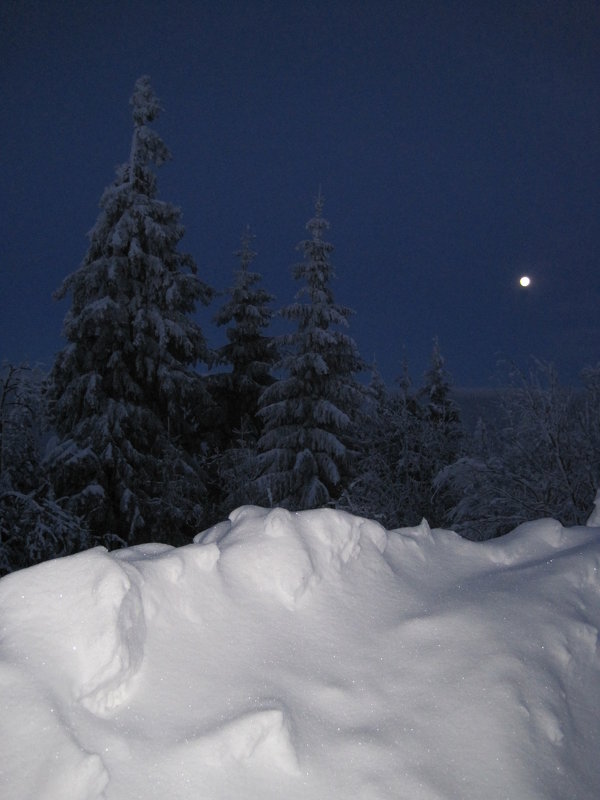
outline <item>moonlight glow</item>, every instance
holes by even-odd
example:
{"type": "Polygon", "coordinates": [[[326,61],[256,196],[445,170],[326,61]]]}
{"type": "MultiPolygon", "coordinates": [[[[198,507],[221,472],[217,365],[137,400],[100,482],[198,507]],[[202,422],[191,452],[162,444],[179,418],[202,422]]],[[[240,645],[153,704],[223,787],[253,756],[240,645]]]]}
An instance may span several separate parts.
{"type": "Polygon", "coordinates": [[[531,280],[529,276],[525,275],[524,275],[520,277],[519,282],[520,286],[523,287],[527,287],[531,284],[531,280]]]}

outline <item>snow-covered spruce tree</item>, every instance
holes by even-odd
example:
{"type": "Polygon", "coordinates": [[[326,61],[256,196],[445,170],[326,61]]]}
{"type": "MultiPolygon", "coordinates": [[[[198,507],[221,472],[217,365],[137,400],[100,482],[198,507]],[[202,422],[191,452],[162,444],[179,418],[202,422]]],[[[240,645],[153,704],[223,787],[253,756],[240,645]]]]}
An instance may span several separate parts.
{"type": "Polygon", "coordinates": [[[344,507],[354,513],[376,519],[389,529],[418,524],[429,511],[431,488],[430,482],[423,479],[423,439],[424,413],[412,388],[406,363],[403,374],[397,381],[399,388],[390,391],[377,376],[369,388],[370,399],[362,428],[361,445],[357,473],[343,497],[344,507]]]}
{"type": "Polygon", "coordinates": [[[249,489],[255,476],[255,459],[257,442],[262,430],[261,420],[258,416],[258,402],[261,392],[274,381],[271,371],[277,359],[277,349],[275,339],[265,333],[273,316],[269,304],[275,299],[260,284],[262,275],[249,269],[257,253],[252,248],[253,237],[248,226],[242,235],[241,248],[235,254],[239,261],[233,285],[227,291],[228,298],[215,317],[217,325],[226,325],[227,342],[215,352],[216,364],[230,368],[210,376],[210,390],[221,415],[215,427],[215,449],[210,460],[211,492],[217,518],[227,515],[233,507],[245,504],[253,500],[249,489]]]}
{"type": "Polygon", "coordinates": [[[54,500],[50,485],[42,465],[43,409],[41,388],[43,377],[40,371],[24,364],[17,366],[5,364],[0,372],[0,574],[23,568],[49,558],[70,554],[89,544],[88,533],[81,521],[59,507],[54,500]]]}
{"type": "Polygon", "coordinates": [[[419,393],[414,391],[405,360],[403,367],[403,372],[397,380],[398,390],[390,394],[388,414],[390,433],[390,444],[388,450],[388,457],[393,465],[391,490],[396,498],[394,526],[416,525],[425,517],[429,518],[429,498],[431,490],[430,482],[424,472],[424,429],[426,424],[424,411],[419,402],[419,393]]]}
{"type": "Polygon", "coordinates": [[[388,528],[396,527],[398,505],[397,490],[401,488],[394,480],[394,469],[398,451],[397,442],[397,431],[394,425],[395,418],[392,413],[393,399],[374,363],[370,383],[366,388],[358,441],[358,453],[355,475],[345,489],[338,503],[339,507],[357,515],[375,519],[388,528]]]}
{"type": "Polygon", "coordinates": [[[450,487],[437,484],[435,479],[439,472],[459,458],[463,442],[463,431],[458,407],[451,396],[451,378],[446,368],[437,337],[434,338],[429,369],[425,372],[423,385],[419,393],[419,398],[422,410],[418,468],[421,491],[422,514],[428,521],[432,527],[443,527],[449,524],[451,510],[456,500],[450,487]]]}
{"type": "Polygon", "coordinates": [[[439,340],[434,337],[429,369],[425,372],[423,385],[419,393],[424,405],[426,417],[439,432],[443,438],[445,448],[449,453],[451,457],[455,456],[460,444],[462,433],[458,408],[456,404],[451,397],[451,378],[445,367],[445,362],[440,349],[439,340]]]}
{"type": "Polygon", "coordinates": [[[241,247],[235,254],[239,260],[239,267],[236,271],[234,285],[227,290],[228,298],[215,317],[216,325],[226,326],[227,343],[216,351],[216,361],[218,365],[229,367],[229,371],[213,376],[212,386],[225,412],[223,449],[228,449],[241,441],[256,442],[261,428],[257,414],[259,397],[264,388],[273,383],[272,370],[277,358],[277,350],[274,338],[265,334],[273,315],[269,307],[274,297],[259,285],[263,276],[249,268],[257,254],[251,248],[253,237],[248,226],[242,236],[241,247]]]}
{"type": "Polygon", "coordinates": [[[137,80],[131,101],[134,127],[129,160],[117,169],[116,180],[103,192],[100,216],[89,235],[90,247],[79,269],[66,278],[56,297],[72,296],[72,306],[64,321],[64,334],[69,344],[57,357],[49,381],[50,412],[59,440],[47,461],[58,500],[67,508],[85,517],[96,538],[116,535],[128,543],[155,538],[171,541],[195,531],[202,522],[203,489],[197,458],[201,417],[209,398],[193,366],[209,358],[203,333],[190,317],[198,301],[208,304],[213,291],[198,279],[192,258],[177,249],[184,232],[178,208],[157,198],[157,184],[152,165],[161,166],[171,155],[150,124],[158,115],[161,108],[146,76],[137,80]]]}
{"type": "Polygon", "coordinates": [[[299,510],[335,504],[350,479],[356,436],[355,422],[363,399],[363,390],[355,376],[365,367],[354,341],[345,331],[352,310],[335,303],[330,285],[335,273],[329,259],[334,247],[323,238],[330,224],[322,217],[323,199],[320,195],[316,202],[316,214],[306,225],[311,237],[297,245],[304,255],[304,261],[294,267],[294,277],[304,283],[294,303],[282,309],[282,315],[297,325],[296,331],[282,337],[283,354],[279,364],[281,378],[264,390],[261,396],[259,414],[264,422],[264,430],[259,442],[258,468],[260,473],[255,483],[261,502],[299,510]]]}

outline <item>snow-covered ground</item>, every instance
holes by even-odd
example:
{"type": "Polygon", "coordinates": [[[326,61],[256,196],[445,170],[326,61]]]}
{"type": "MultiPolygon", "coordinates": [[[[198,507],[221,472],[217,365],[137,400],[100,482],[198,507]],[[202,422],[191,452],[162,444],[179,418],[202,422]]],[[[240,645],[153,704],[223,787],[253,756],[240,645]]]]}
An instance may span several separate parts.
{"type": "Polygon", "coordinates": [[[528,523],[502,539],[474,544],[446,531],[430,531],[427,525],[390,532],[366,520],[326,509],[299,513],[244,507],[184,548],[152,544],[111,553],[99,548],[14,573],[0,580],[0,797],[4,800],[342,800],[597,800],[600,796],[600,527],[565,528],[550,519],[528,523]]]}

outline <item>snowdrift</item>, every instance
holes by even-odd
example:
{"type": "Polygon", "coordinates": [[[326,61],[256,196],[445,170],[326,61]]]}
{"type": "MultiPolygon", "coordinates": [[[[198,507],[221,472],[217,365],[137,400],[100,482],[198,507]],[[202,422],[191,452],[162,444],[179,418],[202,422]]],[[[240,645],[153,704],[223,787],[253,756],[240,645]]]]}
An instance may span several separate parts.
{"type": "Polygon", "coordinates": [[[469,800],[596,800],[600,795],[600,665],[598,652],[600,528],[564,528],[550,519],[524,525],[505,538],[486,543],[470,543],[447,531],[430,531],[427,525],[388,532],[373,522],[326,509],[297,513],[245,506],[183,548],[152,544],[109,553],[99,548],[12,574],[0,580],[0,797],[7,800],[259,800],[399,800],[469,800]]]}

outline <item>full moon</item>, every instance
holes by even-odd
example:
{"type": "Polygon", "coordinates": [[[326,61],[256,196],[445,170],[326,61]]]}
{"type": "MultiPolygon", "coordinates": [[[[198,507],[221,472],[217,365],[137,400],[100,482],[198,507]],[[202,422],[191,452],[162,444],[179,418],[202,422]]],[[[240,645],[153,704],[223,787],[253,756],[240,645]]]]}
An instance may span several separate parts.
{"type": "Polygon", "coordinates": [[[528,275],[523,275],[519,280],[519,284],[523,287],[527,287],[531,284],[531,280],[528,275]]]}

